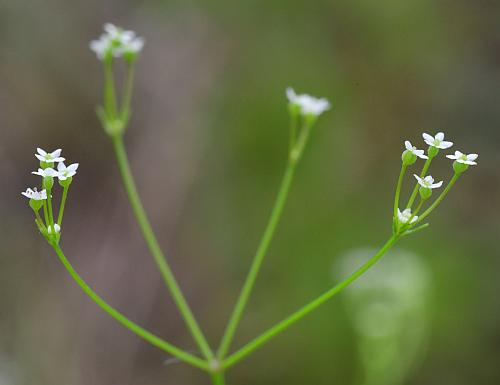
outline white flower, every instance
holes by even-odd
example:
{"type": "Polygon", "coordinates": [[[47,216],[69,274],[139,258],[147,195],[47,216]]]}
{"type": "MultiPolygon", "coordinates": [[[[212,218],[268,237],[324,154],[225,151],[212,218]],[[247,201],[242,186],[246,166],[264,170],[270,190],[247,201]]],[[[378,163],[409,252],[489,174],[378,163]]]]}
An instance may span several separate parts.
{"type": "Polygon", "coordinates": [[[27,188],[27,190],[25,192],[21,192],[22,195],[30,199],[37,200],[46,200],[47,198],[47,194],[45,189],[39,191],[38,192],[36,186],[33,190],[31,188],[27,188]]]}
{"type": "Polygon", "coordinates": [[[124,53],[137,54],[142,48],[144,44],[144,39],[136,36],[135,32],[133,31],[124,30],[110,23],[106,23],[104,26],[105,33],[100,36],[99,39],[91,41],[90,48],[96,53],[98,58],[102,60],[109,52],[115,57],[121,57],[124,53]]]}
{"type": "Polygon", "coordinates": [[[424,154],[424,150],[419,150],[415,147],[408,141],[405,141],[405,146],[407,150],[415,155],[420,158],[424,159],[428,159],[429,158],[425,155],[424,154]]]}
{"type": "Polygon", "coordinates": [[[59,162],[57,168],[57,176],[59,180],[63,181],[75,175],[79,165],[77,162],[66,167],[64,163],[65,162],[59,162]]]}
{"type": "Polygon", "coordinates": [[[405,224],[409,222],[410,220],[410,218],[412,218],[410,223],[414,223],[418,218],[418,216],[412,216],[411,209],[407,208],[402,213],[398,207],[398,218],[400,222],[405,224]]]}
{"type": "Polygon", "coordinates": [[[426,133],[423,133],[423,137],[425,142],[430,146],[432,146],[441,149],[445,149],[450,148],[453,144],[453,142],[445,141],[444,140],[444,133],[442,132],[438,132],[433,138],[433,136],[426,133]]]}
{"type": "MultiPolygon", "coordinates": [[[[56,222],[54,225],[55,233],[60,233],[61,229],[59,225],[56,222]]],[[[52,234],[52,226],[51,227],[49,224],[48,229],[47,228],[49,234],[52,234]]]]}
{"type": "Polygon", "coordinates": [[[129,42],[124,44],[122,49],[121,49],[124,54],[135,54],[139,53],[142,49],[144,45],[144,39],[139,37],[135,38],[129,42]]]}
{"type": "Polygon", "coordinates": [[[425,188],[433,189],[441,187],[443,183],[443,181],[437,182],[439,183],[434,183],[434,179],[433,177],[429,175],[422,178],[415,174],[414,175],[420,185],[425,188]]]}
{"type": "Polygon", "coordinates": [[[58,149],[50,153],[49,153],[44,150],[40,148],[37,148],[37,154],[35,154],[35,157],[41,161],[48,163],[59,162],[61,162],[65,160],[65,158],[61,157],[61,149],[58,149]]]}
{"type": "Polygon", "coordinates": [[[48,168],[44,169],[39,168],[38,171],[34,172],[31,173],[43,177],[53,177],[58,175],[58,172],[52,168],[48,168]]]}
{"type": "Polygon", "coordinates": [[[286,90],[286,94],[289,101],[291,103],[299,106],[301,111],[301,115],[311,115],[318,116],[325,111],[331,108],[329,101],[325,98],[316,98],[312,96],[305,94],[297,95],[294,90],[290,86],[286,90]]]}
{"type": "Polygon", "coordinates": [[[474,161],[478,158],[478,154],[464,154],[459,151],[455,151],[455,155],[446,155],[446,157],[450,159],[455,160],[459,163],[465,164],[468,165],[476,165],[478,164],[474,161]]]}
{"type": "Polygon", "coordinates": [[[110,48],[111,46],[111,42],[108,36],[106,35],[101,35],[99,39],[91,41],[89,45],[91,50],[94,51],[99,59],[102,60],[107,52],[110,48]]]}

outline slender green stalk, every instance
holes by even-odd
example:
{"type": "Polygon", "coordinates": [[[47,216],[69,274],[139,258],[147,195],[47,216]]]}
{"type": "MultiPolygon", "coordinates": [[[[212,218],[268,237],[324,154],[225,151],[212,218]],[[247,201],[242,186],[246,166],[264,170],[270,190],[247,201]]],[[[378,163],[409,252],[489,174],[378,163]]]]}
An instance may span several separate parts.
{"type": "Polygon", "coordinates": [[[425,223],[425,224],[419,226],[406,231],[401,234],[401,236],[405,236],[416,233],[428,227],[429,225],[429,223],[425,223]]]}
{"type": "Polygon", "coordinates": [[[44,216],[45,220],[45,224],[48,226],[50,225],[50,221],[48,213],[47,204],[47,200],[44,200],[43,203],[44,216]]]}
{"type": "Polygon", "coordinates": [[[48,228],[50,229],[51,227],[52,231],[52,234],[55,234],[54,219],[52,205],[51,190],[47,190],[47,202],[49,218],[49,224],[48,228]]]}
{"type": "Polygon", "coordinates": [[[61,199],[61,203],[58,215],[58,219],[57,222],[59,226],[61,226],[64,212],[66,202],[69,186],[70,185],[66,185],[63,189],[62,197],[61,199]]]}
{"type": "Polygon", "coordinates": [[[427,199],[420,199],[419,203],[416,208],[413,212],[411,217],[410,218],[409,222],[418,214],[421,209],[423,205],[426,200],[427,199]]]}
{"type": "Polygon", "coordinates": [[[127,63],[127,72],[124,89],[122,100],[121,109],[121,118],[125,124],[128,120],[130,115],[130,108],[133,90],[134,78],[134,61],[132,61],[127,63]]]}
{"type": "Polygon", "coordinates": [[[51,242],[51,245],[62,263],[71,276],[86,294],[99,306],[117,321],[127,328],[147,341],[151,344],[187,363],[206,371],[209,370],[208,365],[205,361],[182,350],[154,335],[133,322],[109,305],[97,294],[89,286],[79,275],[75,270],[64,254],[61,248],[55,242],[51,242]]]}
{"type": "Polygon", "coordinates": [[[395,195],[394,201],[393,216],[393,221],[394,227],[397,222],[397,211],[399,207],[399,201],[402,183],[403,183],[403,180],[407,167],[403,162],[401,169],[398,180],[395,195]]]}
{"type": "Polygon", "coordinates": [[[115,92],[114,79],[113,71],[112,58],[105,58],[103,62],[104,70],[104,93],[103,97],[104,101],[104,108],[108,115],[108,119],[116,120],[117,116],[117,105],[115,92]]]}
{"type": "Polygon", "coordinates": [[[454,185],[458,178],[461,174],[459,173],[455,173],[446,187],[441,193],[431,206],[428,207],[422,214],[416,222],[417,223],[421,222],[424,219],[432,212],[447,194],[453,185],[454,185]]]}
{"type": "Polygon", "coordinates": [[[238,299],[223,336],[219,347],[217,355],[219,359],[223,359],[228,351],[245,307],[247,303],[261,266],[273,236],[282,213],[295,171],[295,167],[296,163],[289,161],[282,180],[280,189],[273,208],[267,225],[253,260],[251,267],[241,291],[238,299]]]}
{"type": "Polygon", "coordinates": [[[296,164],[301,157],[303,153],[306,144],[307,144],[314,121],[314,117],[306,117],[304,120],[303,126],[292,150],[290,153],[290,161],[296,164]]]}
{"type": "Polygon", "coordinates": [[[394,244],[398,240],[400,236],[394,233],[389,239],[374,256],[369,259],[366,263],[344,280],[291,315],[268,330],[244,346],[239,350],[227,358],[222,364],[224,370],[232,366],[277,335],[316,309],[361,276],[375,264],[394,244]]]}
{"type": "Polygon", "coordinates": [[[295,105],[293,105],[289,107],[290,113],[290,125],[289,146],[289,153],[290,155],[294,146],[295,146],[297,134],[297,125],[299,117],[300,112],[295,108],[295,105]]]}
{"type": "Polygon", "coordinates": [[[144,238],[153,257],[173,298],[183,317],[186,324],[203,354],[208,360],[212,359],[214,356],[189,306],[186,301],[178,284],[170,268],[154,234],[140,199],[131,171],[121,135],[113,135],[112,139],[117,160],[125,188],[132,208],[144,238]]]}
{"type": "MultiPolygon", "coordinates": [[[[419,184],[417,181],[407,204],[406,208],[411,208],[416,198],[419,188],[419,184]]],[[[428,170],[432,161],[433,157],[429,155],[428,158],[424,164],[424,165],[421,172],[420,177],[423,178],[425,177],[428,170]]]]}
{"type": "Polygon", "coordinates": [[[219,372],[212,375],[212,380],[214,385],[225,385],[225,381],[224,374],[223,372],[219,372]]]}
{"type": "Polygon", "coordinates": [[[42,229],[45,231],[47,231],[47,229],[38,211],[34,210],[35,215],[36,219],[36,220],[41,228],[42,229]]]}

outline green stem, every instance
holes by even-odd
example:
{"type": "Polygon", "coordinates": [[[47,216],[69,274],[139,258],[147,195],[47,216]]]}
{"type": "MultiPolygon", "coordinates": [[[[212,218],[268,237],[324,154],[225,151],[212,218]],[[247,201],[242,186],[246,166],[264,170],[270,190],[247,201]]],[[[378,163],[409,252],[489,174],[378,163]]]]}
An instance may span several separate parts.
{"type": "Polygon", "coordinates": [[[186,324],[203,354],[208,360],[212,359],[214,356],[189,306],[186,301],[170,267],[169,266],[154,234],[138,194],[131,171],[121,135],[113,135],[112,140],[120,171],[127,194],[132,208],[144,238],[153,257],[173,298],[183,317],[186,324]]]}
{"type": "Polygon", "coordinates": [[[154,335],[136,324],[109,305],[97,294],[89,286],[78,274],[70,263],[57,243],[53,242],[51,244],[62,263],[71,276],[86,294],[99,306],[117,321],[127,328],[147,341],[151,344],[187,363],[206,371],[209,370],[208,365],[205,361],[182,350],[154,335]]]}
{"type": "Polygon", "coordinates": [[[115,120],[117,116],[117,106],[115,92],[114,78],[113,71],[112,58],[108,58],[103,61],[104,71],[104,105],[107,116],[108,119],[115,120]]]}
{"type": "MultiPolygon", "coordinates": [[[[406,208],[411,208],[416,198],[419,189],[419,185],[418,181],[417,181],[407,204],[406,208]]],[[[420,179],[425,177],[428,170],[432,161],[433,157],[429,155],[428,158],[424,164],[420,175],[420,179]]]]}
{"type": "Polygon", "coordinates": [[[124,91],[122,99],[121,113],[121,117],[125,126],[130,116],[130,108],[133,90],[134,78],[134,61],[127,63],[127,74],[125,82],[124,91]]]}
{"type": "Polygon", "coordinates": [[[58,219],[57,222],[59,226],[61,226],[64,212],[66,202],[69,186],[70,185],[66,185],[63,189],[62,197],[61,199],[61,203],[58,215],[58,219]]]}
{"type": "Polygon", "coordinates": [[[225,381],[224,374],[223,372],[219,372],[212,375],[212,380],[214,385],[225,385],[225,381]]]}
{"type": "Polygon", "coordinates": [[[45,222],[45,223],[48,227],[50,224],[49,216],[48,213],[47,204],[47,200],[44,200],[43,203],[43,207],[45,222]]]}
{"type": "Polygon", "coordinates": [[[35,215],[36,219],[36,220],[39,224],[40,227],[45,231],[47,231],[47,229],[38,211],[34,210],[35,215]]]}
{"type": "Polygon", "coordinates": [[[51,190],[47,190],[47,202],[49,218],[49,228],[52,229],[52,235],[55,235],[54,219],[53,214],[52,203],[51,194],[51,190]]]}
{"type": "Polygon", "coordinates": [[[290,109],[290,124],[289,145],[289,153],[290,155],[296,143],[297,133],[297,124],[299,116],[299,112],[297,111],[296,110],[295,106],[292,106],[288,109],[290,109]]]}
{"type": "Polygon", "coordinates": [[[290,153],[290,163],[297,163],[301,157],[310,135],[314,121],[315,117],[306,117],[304,120],[302,129],[301,129],[298,137],[295,144],[290,153]]]}
{"type": "Polygon", "coordinates": [[[415,224],[419,223],[420,222],[428,216],[437,206],[447,194],[453,185],[454,185],[458,178],[461,174],[459,173],[455,173],[446,187],[441,193],[431,206],[428,207],[422,214],[416,222],[415,224]]]}
{"type": "Polygon", "coordinates": [[[228,357],[221,365],[224,370],[232,366],[277,335],[313,311],[327,301],[361,276],[375,264],[394,244],[398,240],[400,236],[395,234],[383,245],[379,251],[357,270],[344,280],[320,296],[303,307],[256,338],[228,357]]]}
{"type": "Polygon", "coordinates": [[[402,165],[398,180],[395,194],[393,212],[393,228],[394,230],[398,222],[397,218],[397,213],[399,206],[399,202],[400,194],[404,176],[406,171],[407,167],[404,163],[402,165]]]}
{"type": "Polygon", "coordinates": [[[241,291],[221,341],[217,354],[219,359],[223,359],[228,351],[245,307],[247,303],[261,266],[275,231],[283,210],[290,187],[294,175],[296,163],[289,161],[282,180],[280,189],[273,208],[267,225],[253,260],[251,267],[241,291]]]}

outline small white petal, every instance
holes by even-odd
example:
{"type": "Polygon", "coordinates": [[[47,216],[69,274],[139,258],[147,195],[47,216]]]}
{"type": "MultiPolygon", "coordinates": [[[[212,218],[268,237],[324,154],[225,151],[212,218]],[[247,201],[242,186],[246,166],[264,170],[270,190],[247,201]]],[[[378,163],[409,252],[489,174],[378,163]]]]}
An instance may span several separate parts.
{"type": "Polygon", "coordinates": [[[286,95],[289,101],[293,103],[297,102],[296,101],[296,94],[292,87],[287,87],[286,91],[286,95]]]}
{"type": "Polygon", "coordinates": [[[50,154],[52,158],[56,158],[60,157],[62,151],[61,149],[57,149],[55,150],[50,154]]]}
{"type": "Polygon", "coordinates": [[[440,142],[444,140],[444,133],[442,132],[438,132],[435,137],[436,140],[440,141],[440,142]]]}
{"type": "Polygon", "coordinates": [[[440,145],[439,144],[439,148],[444,149],[445,149],[449,148],[453,146],[453,142],[447,141],[442,141],[440,145]]]}
{"type": "Polygon", "coordinates": [[[405,146],[407,150],[412,151],[413,151],[413,147],[409,141],[405,141],[405,146]]]}
{"type": "Polygon", "coordinates": [[[71,172],[75,172],[78,169],[79,165],[78,163],[76,163],[69,165],[67,168],[67,170],[71,172]]]}
{"type": "Polygon", "coordinates": [[[42,149],[41,148],[37,148],[37,152],[41,155],[43,156],[47,155],[47,152],[46,152],[42,149]]]}
{"type": "Polygon", "coordinates": [[[477,159],[478,158],[478,154],[468,154],[467,156],[467,160],[472,160],[472,161],[477,159]]]}

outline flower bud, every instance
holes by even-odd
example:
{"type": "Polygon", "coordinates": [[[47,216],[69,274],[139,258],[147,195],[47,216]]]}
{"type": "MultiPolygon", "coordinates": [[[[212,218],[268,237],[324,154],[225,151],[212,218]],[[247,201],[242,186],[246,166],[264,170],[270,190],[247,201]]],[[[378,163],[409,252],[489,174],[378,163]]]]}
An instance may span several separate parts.
{"type": "Polygon", "coordinates": [[[432,189],[430,188],[424,187],[420,187],[419,190],[420,196],[422,200],[426,200],[430,198],[432,194],[432,189]]]}
{"type": "Polygon", "coordinates": [[[432,158],[438,155],[440,149],[434,146],[429,146],[428,152],[428,156],[432,158]]]}
{"type": "Polygon", "coordinates": [[[30,207],[36,212],[37,212],[40,210],[43,205],[44,200],[40,200],[30,199],[29,202],[30,207]]]}
{"type": "Polygon", "coordinates": [[[47,168],[53,168],[54,164],[55,163],[51,162],[40,161],[40,166],[44,171],[47,168]]]}
{"type": "Polygon", "coordinates": [[[123,59],[128,63],[132,63],[137,59],[138,55],[138,53],[137,52],[128,50],[123,52],[123,59]]]}
{"type": "Polygon", "coordinates": [[[469,168],[469,165],[455,161],[454,160],[453,166],[453,170],[454,168],[455,173],[459,174],[465,171],[469,168]]]}
{"type": "Polygon", "coordinates": [[[415,163],[417,159],[417,156],[412,152],[408,150],[405,150],[402,154],[402,159],[403,165],[408,166],[409,166],[415,163]]]}
{"type": "Polygon", "coordinates": [[[64,180],[60,180],[58,181],[60,186],[64,188],[68,188],[69,186],[72,182],[72,177],[68,177],[64,180]]]}
{"type": "Polygon", "coordinates": [[[290,102],[288,105],[289,110],[290,114],[294,117],[296,117],[300,115],[301,109],[300,105],[298,103],[290,102]]]}
{"type": "Polygon", "coordinates": [[[52,189],[54,182],[53,177],[51,176],[47,176],[43,178],[43,188],[49,191],[52,189]]]}

